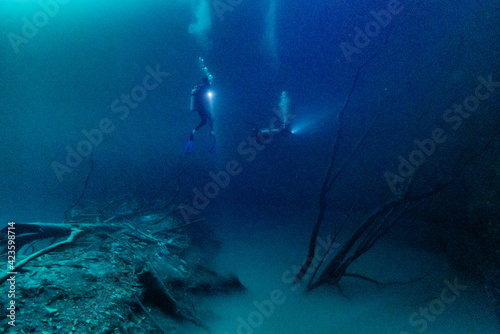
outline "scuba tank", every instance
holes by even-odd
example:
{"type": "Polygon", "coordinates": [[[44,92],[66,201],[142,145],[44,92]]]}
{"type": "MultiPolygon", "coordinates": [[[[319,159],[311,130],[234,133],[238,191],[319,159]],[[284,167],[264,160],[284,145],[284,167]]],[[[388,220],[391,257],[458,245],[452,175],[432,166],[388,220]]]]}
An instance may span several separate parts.
{"type": "Polygon", "coordinates": [[[196,86],[192,89],[190,99],[190,111],[194,112],[195,110],[196,112],[196,100],[199,92],[199,88],[200,87],[196,86]]]}

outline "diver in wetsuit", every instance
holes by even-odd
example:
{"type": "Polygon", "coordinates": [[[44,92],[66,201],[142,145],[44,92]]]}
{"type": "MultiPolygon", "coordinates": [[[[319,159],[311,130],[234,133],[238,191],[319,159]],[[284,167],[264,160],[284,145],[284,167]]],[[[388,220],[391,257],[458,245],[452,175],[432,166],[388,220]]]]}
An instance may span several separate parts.
{"type": "Polygon", "coordinates": [[[276,114],[281,122],[281,125],[277,128],[275,124],[278,118],[274,117],[271,121],[269,127],[264,129],[260,129],[258,124],[255,124],[255,128],[253,130],[253,136],[257,138],[257,142],[262,143],[265,141],[272,139],[274,135],[281,133],[292,134],[289,127],[290,123],[290,120],[295,116],[290,114],[290,100],[286,91],[282,91],[280,98],[279,109],[274,108],[274,113],[276,114]]]}
{"type": "Polygon", "coordinates": [[[272,119],[269,128],[260,128],[258,124],[254,123],[249,123],[255,126],[254,127],[252,133],[252,137],[254,137],[257,143],[262,145],[267,143],[272,140],[275,135],[282,133],[287,134],[291,134],[291,133],[287,125],[283,123],[279,127],[275,127],[275,119],[272,119]]]}
{"type": "Polygon", "coordinates": [[[200,123],[196,127],[191,133],[190,137],[185,149],[185,153],[191,153],[193,149],[193,141],[195,133],[201,128],[208,122],[210,129],[210,135],[213,141],[211,146],[209,150],[213,154],[215,150],[215,138],[213,120],[212,116],[210,112],[210,99],[212,98],[211,94],[213,94],[209,91],[210,87],[210,83],[209,78],[205,76],[202,84],[194,87],[191,93],[191,111],[197,111],[201,119],[200,123]]]}
{"type": "Polygon", "coordinates": [[[290,123],[290,119],[296,117],[289,112],[290,106],[290,100],[286,91],[283,91],[280,97],[279,108],[275,108],[274,111],[277,117],[272,118],[268,128],[259,128],[259,124],[254,124],[253,135],[257,143],[262,144],[272,139],[274,135],[281,133],[292,134],[289,127],[290,123]],[[281,121],[281,125],[277,127],[275,123],[278,119],[281,121]]]}

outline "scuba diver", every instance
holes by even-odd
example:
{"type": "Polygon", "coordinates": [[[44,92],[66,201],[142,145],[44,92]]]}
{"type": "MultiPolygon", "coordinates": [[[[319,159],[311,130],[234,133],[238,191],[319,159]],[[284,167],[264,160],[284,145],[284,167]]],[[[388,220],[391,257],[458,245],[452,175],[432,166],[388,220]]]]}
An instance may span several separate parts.
{"type": "Polygon", "coordinates": [[[211,154],[215,152],[215,138],[213,120],[212,116],[210,112],[210,105],[212,94],[209,90],[210,86],[210,81],[208,76],[203,76],[203,84],[195,86],[191,92],[191,101],[190,111],[197,111],[201,119],[200,123],[196,127],[191,133],[190,137],[187,144],[185,148],[185,153],[191,153],[193,150],[193,141],[195,133],[201,128],[208,122],[210,129],[210,135],[213,141],[211,146],[209,150],[211,154]]]}
{"type": "Polygon", "coordinates": [[[253,125],[254,127],[252,131],[252,137],[255,138],[256,142],[261,145],[267,144],[271,140],[272,140],[274,136],[280,133],[283,133],[287,135],[292,134],[288,126],[284,123],[277,127],[275,127],[275,118],[273,118],[268,128],[260,128],[259,125],[260,124],[247,122],[249,124],[253,125]]]}
{"type": "Polygon", "coordinates": [[[288,134],[292,134],[292,133],[289,127],[290,125],[290,119],[294,118],[294,115],[290,114],[289,107],[290,103],[290,99],[289,99],[286,91],[283,91],[280,98],[279,108],[274,108],[274,114],[278,117],[273,117],[271,120],[268,128],[260,128],[258,124],[254,123],[249,123],[254,125],[253,133],[253,137],[256,138],[256,142],[260,144],[265,144],[266,141],[272,140],[273,136],[280,133],[288,134]],[[277,127],[275,123],[279,119],[281,125],[277,127]]]}

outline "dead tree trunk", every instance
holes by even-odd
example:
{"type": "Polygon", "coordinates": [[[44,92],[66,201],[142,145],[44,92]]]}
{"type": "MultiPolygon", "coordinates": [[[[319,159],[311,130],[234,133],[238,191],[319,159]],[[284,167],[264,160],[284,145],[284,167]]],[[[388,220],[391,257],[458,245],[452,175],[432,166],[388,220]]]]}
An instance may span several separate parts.
{"type": "MultiPolygon", "coordinates": [[[[323,284],[337,284],[345,276],[353,276],[367,279],[375,283],[375,281],[361,275],[350,274],[346,272],[347,268],[357,259],[371,249],[376,242],[405,214],[424,198],[431,196],[439,191],[449,183],[438,185],[429,191],[414,195],[411,189],[416,172],[414,173],[400,194],[374,209],[342,246],[317,279],[315,279],[317,273],[325,258],[321,259],[317,267],[311,268],[316,252],[318,234],[327,210],[327,199],[330,191],[341,173],[357,152],[360,145],[367,137],[369,129],[365,131],[343,162],[337,164],[338,146],[343,137],[346,110],[357,84],[362,69],[377,56],[377,52],[363,62],[357,70],[352,84],[338,115],[339,121],[334,140],[332,154],[319,197],[319,210],[310,240],[307,259],[296,276],[294,283],[298,285],[312,268],[313,272],[309,279],[306,290],[309,291],[323,284]]],[[[335,240],[331,240],[330,249],[333,244],[335,240]]]]}
{"type": "Polygon", "coordinates": [[[336,162],[339,144],[342,136],[342,132],[344,125],[346,108],[350,102],[353,93],[358,81],[361,71],[366,64],[378,55],[378,52],[369,57],[357,70],[353,82],[346,98],[338,114],[339,123],[337,128],[333,145],[333,150],[331,158],[325,177],[319,197],[319,211],[310,241],[307,260],[297,275],[295,281],[296,284],[300,283],[308,270],[313,259],[314,259],[316,247],[316,241],[318,237],[319,230],[322,224],[327,208],[327,195],[340,174],[356,152],[359,146],[367,136],[368,132],[367,130],[362,137],[357,143],[347,158],[342,162],[340,166],[336,167],[336,162]]]}
{"type": "Polygon", "coordinates": [[[348,267],[362,255],[369,251],[380,238],[387,233],[392,226],[403,216],[416,206],[424,199],[428,198],[442,191],[451,181],[437,185],[430,190],[416,195],[412,193],[413,178],[411,178],[404,191],[398,196],[387,201],[382,205],[376,208],[366,217],[358,228],[353,233],[342,246],[331,261],[327,265],[317,280],[314,279],[319,268],[323,262],[323,260],[319,262],[314,272],[307,285],[307,292],[323,284],[332,284],[337,285],[342,278],[346,276],[352,276],[369,280],[378,284],[378,282],[358,274],[351,274],[346,272],[348,267]]]}

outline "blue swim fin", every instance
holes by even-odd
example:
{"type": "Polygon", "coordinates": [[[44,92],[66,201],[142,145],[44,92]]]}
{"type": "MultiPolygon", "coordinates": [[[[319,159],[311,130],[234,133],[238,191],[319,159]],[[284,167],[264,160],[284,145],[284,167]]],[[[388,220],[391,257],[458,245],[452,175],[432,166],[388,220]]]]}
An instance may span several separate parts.
{"type": "Polygon", "coordinates": [[[216,147],[216,143],[215,138],[214,138],[212,143],[209,149],[209,152],[213,154],[215,153],[216,147]]]}
{"type": "Polygon", "coordinates": [[[188,141],[185,147],[185,153],[192,153],[193,149],[193,142],[192,140],[188,140],[188,141]]]}

